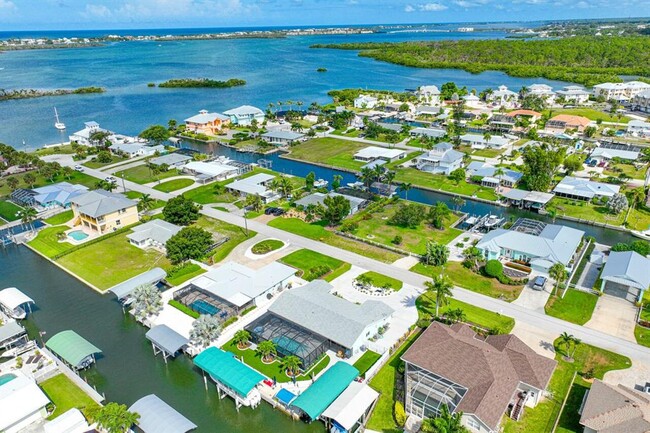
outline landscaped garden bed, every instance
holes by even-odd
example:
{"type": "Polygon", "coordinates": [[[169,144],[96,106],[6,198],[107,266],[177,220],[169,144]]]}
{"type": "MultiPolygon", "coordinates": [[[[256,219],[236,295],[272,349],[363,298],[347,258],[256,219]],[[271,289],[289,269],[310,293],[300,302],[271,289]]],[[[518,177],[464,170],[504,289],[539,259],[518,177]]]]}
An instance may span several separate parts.
{"type": "Polygon", "coordinates": [[[311,281],[315,279],[323,279],[326,281],[331,281],[346,272],[351,268],[350,264],[334,258],[306,249],[302,249],[289,254],[278,261],[297,269],[301,272],[300,276],[307,281],[311,281]]]}
{"type": "Polygon", "coordinates": [[[268,239],[255,244],[251,249],[252,253],[258,255],[264,255],[277,250],[284,246],[284,242],[276,239],[268,239]]]}

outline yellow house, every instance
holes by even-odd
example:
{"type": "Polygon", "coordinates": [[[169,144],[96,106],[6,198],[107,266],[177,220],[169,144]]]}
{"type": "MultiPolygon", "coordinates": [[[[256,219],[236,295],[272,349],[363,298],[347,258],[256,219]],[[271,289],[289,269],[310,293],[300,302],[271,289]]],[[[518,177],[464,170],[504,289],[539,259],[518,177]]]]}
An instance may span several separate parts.
{"type": "Polygon", "coordinates": [[[94,190],[78,196],[71,200],[71,205],[74,215],[73,223],[75,226],[80,225],[85,229],[89,230],[101,235],[138,222],[139,218],[137,207],[137,202],[129,199],[122,195],[102,190],[94,190]]]}
{"type": "Polygon", "coordinates": [[[186,130],[195,133],[203,133],[209,135],[216,135],[229,126],[230,122],[230,117],[217,113],[210,113],[206,110],[201,110],[198,115],[193,116],[185,120],[186,130]]]}

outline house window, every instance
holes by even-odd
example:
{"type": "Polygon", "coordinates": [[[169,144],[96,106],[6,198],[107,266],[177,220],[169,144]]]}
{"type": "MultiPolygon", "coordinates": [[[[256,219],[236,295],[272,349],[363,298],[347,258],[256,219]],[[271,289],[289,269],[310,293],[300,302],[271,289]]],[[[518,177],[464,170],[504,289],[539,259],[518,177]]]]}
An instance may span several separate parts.
{"type": "Polygon", "coordinates": [[[466,422],[467,426],[473,429],[478,430],[480,431],[481,427],[480,423],[478,423],[475,419],[471,417],[467,417],[466,420],[466,422]]]}

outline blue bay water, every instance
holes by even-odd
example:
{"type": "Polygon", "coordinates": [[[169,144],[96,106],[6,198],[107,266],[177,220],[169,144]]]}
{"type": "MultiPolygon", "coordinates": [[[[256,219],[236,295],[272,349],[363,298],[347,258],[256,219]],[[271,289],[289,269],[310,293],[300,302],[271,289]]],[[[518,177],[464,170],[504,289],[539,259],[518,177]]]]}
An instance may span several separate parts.
{"type": "Polygon", "coordinates": [[[171,118],[181,120],[203,109],[223,111],[246,103],[265,109],[268,103],[287,100],[326,103],[330,101],[327,92],[333,89],[353,87],[397,90],[411,89],[424,84],[441,84],[450,81],[478,90],[503,84],[515,89],[538,82],[560,87],[565,84],[542,79],[525,79],[510,77],[500,72],[487,72],[475,75],[463,71],[450,69],[420,69],[394,65],[360,57],[353,51],[310,49],[310,45],[320,43],[363,42],[480,38],[503,38],[506,32],[494,31],[469,33],[441,32],[402,32],[348,35],[303,36],[274,39],[243,39],[154,42],[118,42],[99,47],[5,52],[0,54],[0,88],[9,89],[29,88],[46,89],[103,86],[108,90],[103,94],[62,96],[0,102],[0,141],[22,148],[24,140],[27,149],[65,141],[70,133],[82,128],[84,121],[95,120],[107,128],[121,133],[136,134],[151,124],[164,123],[171,118]],[[245,86],[227,89],[164,89],[147,87],[147,83],[187,77],[206,77],[214,79],[242,78],[248,82],[245,86]],[[53,128],[55,105],[68,130],[62,133],[53,128]],[[328,68],[326,73],[315,72],[318,67],[328,68]]]}

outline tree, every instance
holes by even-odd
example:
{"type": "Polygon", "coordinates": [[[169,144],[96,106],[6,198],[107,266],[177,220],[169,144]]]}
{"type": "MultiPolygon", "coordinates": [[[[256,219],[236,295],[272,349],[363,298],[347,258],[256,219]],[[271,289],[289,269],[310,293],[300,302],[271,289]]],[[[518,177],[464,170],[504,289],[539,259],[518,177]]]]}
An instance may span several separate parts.
{"type": "Polygon", "coordinates": [[[260,212],[263,208],[264,207],[264,203],[260,195],[256,194],[250,194],[246,196],[245,203],[245,207],[251,209],[256,212],[260,212]]]}
{"type": "Polygon", "coordinates": [[[413,187],[411,183],[406,182],[399,185],[399,189],[405,194],[405,200],[408,201],[408,191],[412,189],[412,187],[413,187]]]}
{"type": "Polygon", "coordinates": [[[216,317],[208,315],[202,315],[192,323],[192,327],[190,331],[190,339],[192,343],[199,347],[206,347],[210,345],[212,341],[213,341],[219,337],[221,333],[221,325],[216,317]]]}
{"type": "Polygon", "coordinates": [[[168,129],[161,125],[153,125],[142,131],[139,135],[140,137],[150,141],[157,145],[158,145],[167,140],[168,140],[171,135],[168,129]]]}
{"type": "Polygon", "coordinates": [[[566,279],[568,275],[565,266],[561,263],[554,263],[549,269],[549,276],[555,280],[555,284],[556,294],[559,287],[566,279]]]}
{"type": "Polygon", "coordinates": [[[336,191],[340,188],[341,182],[343,180],[343,176],[338,174],[335,174],[333,177],[332,188],[335,192],[336,191]]]}
{"type": "Polygon", "coordinates": [[[566,171],[566,174],[570,176],[573,172],[581,170],[583,167],[583,162],[581,157],[577,154],[573,154],[564,159],[563,165],[566,171]]]}
{"type": "Polygon", "coordinates": [[[297,376],[300,370],[300,365],[301,367],[302,362],[300,358],[294,355],[289,355],[281,359],[280,364],[281,368],[286,371],[288,376],[297,376]]]}
{"type": "Polygon", "coordinates": [[[453,196],[451,200],[454,205],[456,211],[458,212],[462,206],[463,207],[466,203],[466,202],[464,198],[460,196],[453,196]]]}
{"type": "Polygon", "coordinates": [[[486,264],[484,269],[486,274],[491,277],[495,278],[499,278],[503,273],[503,267],[502,263],[498,260],[488,260],[486,264]]]}
{"type": "Polygon", "coordinates": [[[629,205],[627,197],[623,194],[617,193],[611,197],[607,200],[606,207],[611,213],[617,215],[628,208],[629,205]]]}
{"type": "Polygon", "coordinates": [[[7,184],[12,191],[18,188],[19,180],[15,177],[10,177],[8,178],[7,179],[7,184]]]}
{"type": "Polygon", "coordinates": [[[341,221],[350,214],[351,207],[350,202],[348,199],[341,195],[328,195],[323,199],[323,204],[317,206],[317,212],[320,218],[328,222],[329,226],[334,226],[340,224],[341,221]]]}
{"type": "Polygon", "coordinates": [[[479,261],[483,260],[483,255],[480,249],[474,246],[466,248],[463,252],[463,256],[465,261],[473,271],[476,272],[479,270],[479,261]]]}
{"type": "Polygon", "coordinates": [[[276,345],[273,341],[267,340],[261,342],[257,345],[256,352],[261,358],[265,362],[269,362],[273,360],[273,358],[277,353],[276,345]]]}
{"type": "Polygon", "coordinates": [[[175,130],[177,126],[177,121],[174,119],[170,119],[168,122],[168,130],[171,131],[175,130]]]}
{"type": "Polygon", "coordinates": [[[36,218],[38,214],[38,212],[33,208],[31,207],[27,207],[20,211],[19,210],[19,215],[23,224],[28,224],[33,230],[33,222],[36,218]]]}
{"type": "Polygon", "coordinates": [[[196,204],[191,200],[181,195],[172,198],[168,201],[162,211],[164,219],[168,222],[179,225],[189,225],[198,219],[201,206],[196,204]]]}
{"type": "Polygon", "coordinates": [[[469,433],[468,429],[462,425],[462,419],[463,413],[461,412],[451,413],[447,405],[443,403],[440,407],[440,412],[437,417],[428,417],[423,420],[421,430],[424,433],[469,433]]]}
{"type": "Polygon", "coordinates": [[[641,187],[631,190],[628,194],[630,205],[627,212],[623,223],[626,223],[629,216],[631,209],[635,208],[645,200],[645,189],[641,187]]]}
{"type": "Polygon", "coordinates": [[[23,176],[23,180],[25,184],[31,188],[33,188],[34,185],[36,181],[36,177],[33,173],[29,172],[23,176]]]}
{"type": "Polygon", "coordinates": [[[315,174],[312,170],[312,172],[309,172],[305,178],[305,186],[307,190],[307,191],[311,191],[313,189],[316,178],[315,174]]]}
{"type": "Polygon", "coordinates": [[[444,306],[448,304],[448,298],[453,297],[452,293],[453,285],[447,276],[441,275],[433,277],[432,281],[425,281],[425,290],[430,293],[434,294],[436,301],[436,308],[435,313],[436,317],[439,317],[439,307],[444,306]]]}
{"type": "Polygon", "coordinates": [[[412,204],[401,205],[389,220],[388,219],[389,224],[413,229],[419,226],[425,217],[425,208],[421,205],[412,203],[412,204]]]}
{"type": "Polygon", "coordinates": [[[232,342],[235,343],[240,350],[245,349],[246,347],[249,343],[251,335],[248,331],[244,329],[240,329],[235,333],[233,337],[232,342]]]}
{"type": "Polygon", "coordinates": [[[394,171],[387,171],[384,175],[383,177],[384,181],[388,184],[389,188],[389,191],[391,188],[393,183],[396,176],[396,172],[394,171]]]}
{"type": "Polygon", "coordinates": [[[167,257],[174,264],[182,262],[191,259],[199,259],[203,258],[213,242],[211,233],[199,227],[190,226],[184,228],[167,240],[166,245],[167,257]]]}
{"type": "Polygon", "coordinates": [[[98,152],[95,158],[95,159],[98,163],[107,164],[112,162],[112,157],[109,151],[103,150],[99,152],[98,152]]]}
{"type": "Polygon", "coordinates": [[[449,216],[451,212],[446,203],[439,201],[433,206],[429,208],[427,215],[427,219],[431,224],[434,227],[441,230],[444,228],[444,223],[445,219],[449,216]]]}
{"type": "Polygon", "coordinates": [[[122,405],[112,402],[102,406],[91,406],[88,411],[88,416],[93,423],[97,423],[98,427],[103,431],[109,433],[127,433],[133,425],[139,420],[140,415],[134,412],[128,411],[127,405],[122,405]]]}
{"type": "Polygon", "coordinates": [[[596,133],[598,129],[597,127],[593,126],[587,126],[584,130],[584,134],[585,136],[590,138],[594,136],[596,133]]]}
{"type": "Polygon", "coordinates": [[[553,176],[556,172],[558,167],[563,161],[566,148],[549,149],[545,146],[528,146],[524,151],[522,156],[524,161],[523,172],[523,179],[528,189],[536,191],[547,191],[550,187],[553,176]]]}
{"type": "Polygon", "coordinates": [[[393,410],[394,418],[396,423],[399,427],[403,427],[405,425],[407,417],[405,411],[403,404],[398,400],[396,400],[394,404],[393,410]]]}
{"type": "Polygon", "coordinates": [[[151,196],[150,194],[143,194],[140,198],[138,202],[137,206],[140,211],[145,212],[149,210],[153,207],[155,201],[151,196]]]}
{"type": "Polygon", "coordinates": [[[559,344],[565,347],[566,358],[569,360],[573,360],[573,357],[577,348],[577,346],[581,344],[581,340],[572,335],[567,333],[568,332],[564,332],[560,335],[559,340],[560,340],[559,344]]]}
{"type": "Polygon", "coordinates": [[[445,313],[445,317],[449,320],[455,323],[463,322],[467,320],[467,317],[464,311],[460,308],[459,308],[449,310],[445,313]]]}
{"type": "Polygon", "coordinates": [[[422,256],[422,260],[425,264],[435,266],[440,266],[444,265],[447,261],[449,256],[449,250],[446,245],[438,243],[431,241],[427,241],[425,254],[422,256]]]}
{"type": "Polygon", "coordinates": [[[361,170],[360,177],[363,183],[366,187],[367,188],[369,188],[371,184],[375,181],[376,177],[376,173],[375,172],[372,168],[368,167],[363,167],[361,170]]]}
{"type": "Polygon", "coordinates": [[[163,309],[163,303],[161,294],[157,287],[150,284],[145,284],[136,287],[131,296],[133,300],[131,305],[133,306],[132,310],[136,319],[141,321],[152,315],[158,314],[163,309]]]}
{"type": "Polygon", "coordinates": [[[270,188],[285,197],[289,196],[293,190],[293,186],[290,180],[286,176],[282,175],[275,178],[271,181],[270,188]]]}

